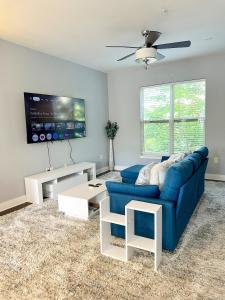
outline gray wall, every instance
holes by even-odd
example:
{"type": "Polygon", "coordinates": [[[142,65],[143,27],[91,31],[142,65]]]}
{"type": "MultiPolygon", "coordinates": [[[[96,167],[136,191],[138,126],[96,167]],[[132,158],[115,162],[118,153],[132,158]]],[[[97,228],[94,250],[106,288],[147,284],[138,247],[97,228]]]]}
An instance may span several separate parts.
{"type": "Polygon", "coordinates": [[[140,121],[139,94],[141,86],[145,86],[164,83],[197,79],[206,79],[206,144],[209,148],[210,152],[210,159],[207,172],[214,174],[225,174],[225,54],[219,54],[204,57],[160,64],[151,66],[147,72],[142,65],[141,66],[113,71],[108,74],[109,104],[109,111],[110,119],[118,122],[120,126],[119,133],[115,140],[115,155],[116,165],[120,165],[124,166],[136,163],[144,163],[150,161],[145,159],[140,159],[140,121]],[[219,163],[215,164],[213,159],[214,155],[219,157],[219,163]]]}
{"type": "MultiPolygon", "coordinates": [[[[108,117],[108,103],[107,78],[106,74],[47,55],[13,44],[0,40],[0,171],[0,202],[19,196],[24,195],[24,177],[39,172],[44,171],[48,164],[46,143],[29,145],[26,142],[26,135],[23,91],[84,98],[86,102],[87,136],[86,138],[71,140],[73,151],[73,156],[76,161],[93,161],[97,163],[97,169],[108,165],[107,158],[108,148],[108,144],[105,136],[104,127],[108,117]]],[[[67,142],[55,142],[50,145],[50,149],[53,167],[59,167],[64,165],[65,159],[69,162],[69,148],[67,142]]]]}

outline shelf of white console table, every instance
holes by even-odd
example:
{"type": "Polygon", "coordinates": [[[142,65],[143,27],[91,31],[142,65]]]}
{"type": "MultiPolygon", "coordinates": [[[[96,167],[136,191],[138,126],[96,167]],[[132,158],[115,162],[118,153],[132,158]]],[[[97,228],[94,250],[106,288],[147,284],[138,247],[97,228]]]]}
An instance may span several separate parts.
{"type": "Polygon", "coordinates": [[[128,246],[144,250],[152,252],[154,252],[155,248],[155,240],[139,236],[135,235],[131,237],[127,240],[127,246],[128,246]]]}

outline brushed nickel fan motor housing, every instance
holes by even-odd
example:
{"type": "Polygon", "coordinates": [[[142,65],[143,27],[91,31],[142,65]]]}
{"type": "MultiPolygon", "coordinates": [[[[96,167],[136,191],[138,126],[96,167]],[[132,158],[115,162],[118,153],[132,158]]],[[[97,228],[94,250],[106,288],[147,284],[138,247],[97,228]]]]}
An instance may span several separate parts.
{"type": "Polygon", "coordinates": [[[157,50],[155,48],[151,47],[149,48],[145,47],[137,50],[135,55],[136,55],[135,61],[139,63],[141,63],[145,62],[152,63],[158,60],[157,59],[156,57],[157,55],[157,50]]]}
{"type": "Polygon", "coordinates": [[[144,30],[143,32],[142,30],[142,34],[145,38],[146,37],[149,35],[150,31],[151,30],[144,30]]]}

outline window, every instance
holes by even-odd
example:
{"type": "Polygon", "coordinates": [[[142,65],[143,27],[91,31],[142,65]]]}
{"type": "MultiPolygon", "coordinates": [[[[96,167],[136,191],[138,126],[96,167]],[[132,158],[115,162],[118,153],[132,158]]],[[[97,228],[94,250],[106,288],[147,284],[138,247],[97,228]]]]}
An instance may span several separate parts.
{"type": "Polygon", "coordinates": [[[141,119],[142,141],[142,155],[149,154],[168,154],[180,152],[187,152],[192,151],[205,144],[205,80],[200,80],[196,81],[192,81],[179,83],[166,84],[141,88],[141,119]]]}

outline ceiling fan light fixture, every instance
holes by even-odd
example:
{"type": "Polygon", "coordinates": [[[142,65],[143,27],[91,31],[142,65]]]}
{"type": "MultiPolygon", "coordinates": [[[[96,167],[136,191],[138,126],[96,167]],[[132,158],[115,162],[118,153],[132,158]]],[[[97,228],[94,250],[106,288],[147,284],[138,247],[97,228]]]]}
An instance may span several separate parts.
{"type": "Polygon", "coordinates": [[[155,48],[151,47],[152,48],[142,48],[136,51],[136,56],[135,61],[138,63],[143,63],[148,64],[156,62],[157,60],[156,55],[157,57],[157,50],[155,48]]]}
{"type": "MultiPolygon", "coordinates": [[[[191,46],[191,41],[189,40],[177,42],[161,44],[156,44],[156,42],[159,38],[161,34],[161,32],[149,30],[143,30],[142,34],[145,40],[144,45],[145,46],[134,47],[136,46],[108,46],[106,47],[125,48],[130,48],[135,49],[137,50],[119,59],[116,60],[118,61],[122,61],[134,55],[136,56],[134,60],[138,63],[141,63],[145,65],[145,69],[147,70],[149,65],[165,58],[166,57],[157,50],[161,50],[170,49],[186,48],[191,46]]],[[[162,10],[165,14],[167,13],[167,9],[162,10]]]]}

